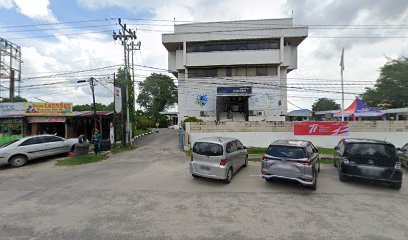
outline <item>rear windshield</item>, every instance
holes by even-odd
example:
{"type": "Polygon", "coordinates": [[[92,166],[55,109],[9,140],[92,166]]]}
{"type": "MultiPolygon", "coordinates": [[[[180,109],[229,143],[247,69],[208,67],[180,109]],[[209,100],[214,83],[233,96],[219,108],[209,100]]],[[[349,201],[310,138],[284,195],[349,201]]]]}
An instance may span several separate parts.
{"type": "Polygon", "coordinates": [[[300,147],[284,146],[274,145],[270,145],[268,149],[267,150],[267,155],[274,156],[272,157],[286,158],[290,158],[295,159],[306,158],[304,149],[300,147]]]}
{"type": "Polygon", "coordinates": [[[392,158],[396,156],[395,146],[387,144],[364,143],[352,143],[347,145],[346,150],[346,154],[349,156],[367,156],[381,158],[392,158]]]}
{"type": "Polygon", "coordinates": [[[222,145],[213,143],[201,142],[197,142],[194,144],[193,151],[194,153],[202,155],[211,156],[218,156],[223,155],[223,149],[222,145]]]}

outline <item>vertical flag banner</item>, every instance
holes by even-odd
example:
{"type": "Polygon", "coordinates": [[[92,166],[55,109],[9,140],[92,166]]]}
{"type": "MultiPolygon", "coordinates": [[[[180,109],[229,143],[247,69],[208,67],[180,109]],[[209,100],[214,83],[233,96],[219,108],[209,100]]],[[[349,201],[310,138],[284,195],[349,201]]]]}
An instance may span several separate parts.
{"type": "Polygon", "coordinates": [[[122,109],[122,97],[121,88],[119,87],[115,87],[114,90],[115,109],[116,114],[117,113],[121,113],[122,109]]]}

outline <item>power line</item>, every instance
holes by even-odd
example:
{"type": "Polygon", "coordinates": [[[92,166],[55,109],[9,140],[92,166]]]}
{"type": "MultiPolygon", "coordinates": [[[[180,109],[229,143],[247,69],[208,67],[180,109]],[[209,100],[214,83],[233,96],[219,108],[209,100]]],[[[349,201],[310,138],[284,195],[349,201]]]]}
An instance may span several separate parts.
{"type": "MultiPolygon", "coordinates": [[[[45,26],[55,25],[72,24],[84,23],[95,22],[105,21],[109,18],[105,18],[103,19],[97,19],[74,21],[61,22],[47,23],[38,24],[22,25],[0,26],[0,29],[5,28],[24,28],[28,27],[45,26]]],[[[113,18],[109,19],[111,20],[115,19],[113,18]]]]}

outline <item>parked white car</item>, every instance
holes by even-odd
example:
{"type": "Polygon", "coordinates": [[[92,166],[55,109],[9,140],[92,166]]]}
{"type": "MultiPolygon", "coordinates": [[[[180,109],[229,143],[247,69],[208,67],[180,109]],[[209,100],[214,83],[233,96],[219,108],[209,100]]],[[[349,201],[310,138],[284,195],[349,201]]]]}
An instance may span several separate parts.
{"type": "Polygon", "coordinates": [[[8,163],[11,167],[20,167],[26,164],[28,160],[36,159],[37,158],[55,155],[63,153],[67,153],[74,150],[75,143],[78,143],[78,139],[65,139],[57,136],[51,135],[39,135],[37,136],[31,136],[20,139],[0,146],[0,164],[4,163],[8,163]]]}

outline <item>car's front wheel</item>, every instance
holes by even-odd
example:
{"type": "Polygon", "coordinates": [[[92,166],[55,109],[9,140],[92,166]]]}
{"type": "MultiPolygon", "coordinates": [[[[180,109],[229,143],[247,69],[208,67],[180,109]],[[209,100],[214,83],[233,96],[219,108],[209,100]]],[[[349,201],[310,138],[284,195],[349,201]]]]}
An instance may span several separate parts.
{"type": "Polygon", "coordinates": [[[22,155],[15,155],[17,156],[13,156],[9,161],[9,165],[13,167],[20,167],[25,165],[27,161],[28,160],[26,156],[22,155]]]}

